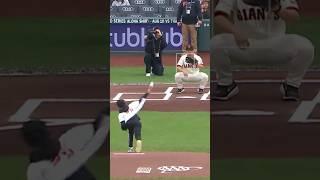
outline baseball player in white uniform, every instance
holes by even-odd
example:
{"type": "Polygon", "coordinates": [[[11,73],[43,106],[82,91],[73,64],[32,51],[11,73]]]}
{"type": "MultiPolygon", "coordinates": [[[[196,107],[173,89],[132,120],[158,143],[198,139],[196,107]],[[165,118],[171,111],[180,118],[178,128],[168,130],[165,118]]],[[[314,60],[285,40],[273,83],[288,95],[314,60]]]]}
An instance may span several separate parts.
{"type": "Polygon", "coordinates": [[[45,125],[45,123],[37,120],[30,121],[25,123],[22,130],[22,133],[27,143],[31,146],[32,150],[30,157],[30,163],[27,170],[27,179],[30,180],[94,180],[96,179],[92,173],[85,167],[85,164],[90,157],[98,150],[105,141],[109,128],[109,118],[106,114],[102,114],[97,120],[95,125],[91,124],[77,126],[71,129],[64,134],[57,140],[51,137],[45,125]]]}
{"type": "Polygon", "coordinates": [[[286,24],[296,22],[299,18],[299,8],[296,0],[220,0],[215,9],[215,26],[224,33],[213,36],[211,49],[213,62],[216,69],[217,85],[213,93],[213,99],[220,100],[227,100],[240,92],[232,77],[231,61],[236,61],[241,63],[254,64],[279,65],[286,65],[288,72],[286,80],[281,84],[280,89],[284,100],[299,100],[299,89],[301,82],[306,70],[312,62],[314,57],[314,46],[308,39],[302,36],[294,34],[286,34],[286,24]]]}
{"type": "Polygon", "coordinates": [[[154,84],[155,83],[151,82],[146,93],[137,101],[132,102],[127,105],[126,101],[122,99],[118,100],[117,104],[119,111],[118,119],[122,130],[127,131],[128,129],[128,140],[129,148],[128,153],[135,153],[133,152],[140,153],[142,150],[142,142],[141,133],[142,125],[138,113],[142,108],[144,105],[146,101],[147,96],[150,94],[154,84]],[[136,148],[133,147],[133,139],[135,135],[136,143],[136,148]]]}
{"type": "Polygon", "coordinates": [[[195,54],[192,47],[188,47],[186,51],[187,51],[186,54],[182,55],[177,63],[177,72],[175,75],[175,81],[177,85],[177,89],[176,93],[180,94],[180,93],[184,92],[184,88],[183,86],[185,82],[195,82],[199,83],[199,87],[197,91],[200,95],[204,93],[204,89],[208,81],[208,76],[205,72],[200,72],[200,68],[203,68],[204,66],[202,59],[199,55],[195,54]]]}

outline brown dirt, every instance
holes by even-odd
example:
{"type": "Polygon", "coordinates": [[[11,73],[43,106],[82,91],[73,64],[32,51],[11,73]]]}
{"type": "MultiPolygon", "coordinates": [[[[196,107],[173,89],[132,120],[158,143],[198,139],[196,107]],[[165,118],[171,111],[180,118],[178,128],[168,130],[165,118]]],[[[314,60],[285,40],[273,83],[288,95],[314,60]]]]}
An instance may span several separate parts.
{"type": "MultiPolygon", "coordinates": [[[[212,141],[216,158],[245,157],[309,157],[320,156],[320,144],[318,143],[320,136],[320,124],[316,123],[296,124],[288,123],[289,119],[301,102],[282,102],[279,90],[280,83],[239,83],[240,94],[228,102],[224,102],[214,101],[211,107],[213,111],[212,119],[213,131],[214,135],[212,141]],[[275,114],[271,116],[228,116],[214,115],[214,112],[225,110],[254,110],[274,112],[275,114]]],[[[302,101],[312,100],[316,94],[320,91],[320,83],[304,83],[301,88],[302,101]]],[[[319,117],[318,106],[312,112],[311,117],[319,117]]],[[[308,78],[319,77],[319,73],[314,72],[307,75],[308,78]]],[[[239,73],[237,79],[243,79],[246,73],[239,73]]],[[[251,73],[252,79],[259,77],[258,73],[251,73]]],[[[268,77],[268,73],[259,73],[268,77]]],[[[278,73],[278,78],[273,78],[280,80],[278,73]]]]}
{"type": "MultiPolygon", "coordinates": [[[[187,86],[194,88],[188,89],[183,93],[178,95],[174,93],[176,89],[173,89],[171,92],[173,93],[169,100],[162,100],[150,101],[152,100],[147,101],[144,107],[144,110],[155,111],[169,112],[186,111],[210,111],[210,95],[207,99],[209,100],[200,100],[203,95],[196,94],[197,87],[193,86],[187,86]],[[194,99],[178,99],[183,96],[190,96],[197,97],[194,99]]],[[[118,85],[116,86],[111,86],[111,95],[110,99],[112,100],[118,93],[129,92],[141,93],[142,94],[128,95],[123,94],[122,98],[127,99],[139,99],[145,92],[147,87],[142,85],[138,86],[132,85],[118,85]]],[[[156,83],[152,93],[164,93],[168,87],[175,87],[175,85],[158,85],[156,83]]],[[[162,94],[153,94],[151,93],[148,99],[161,99],[166,95],[162,94]]],[[[111,110],[117,110],[114,102],[111,106],[111,110]]],[[[210,90],[206,89],[206,93],[210,90]]]]}
{"type": "Polygon", "coordinates": [[[117,155],[111,152],[111,177],[140,177],[142,178],[159,176],[163,177],[174,176],[185,176],[210,177],[210,157],[209,153],[200,153],[166,152],[159,152],[161,153],[153,152],[149,152],[144,154],[134,154],[124,153],[121,155],[117,155]],[[203,167],[203,169],[197,170],[191,170],[183,172],[176,172],[166,173],[162,174],[157,168],[163,166],[174,166],[197,167],[203,167]],[[138,167],[148,167],[152,168],[151,173],[149,174],[137,174],[136,171],[138,167]]]}
{"type": "MultiPolygon", "coordinates": [[[[0,113],[1,127],[8,125],[15,125],[19,123],[9,123],[8,120],[11,115],[15,113],[20,106],[28,99],[33,98],[83,98],[106,99],[107,90],[106,89],[107,75],[62,75],[60,76],[40,76],[0,77],[0,106],[1,108],[0,113]]],[[[84,103],[47,103],[41,104],[39,108],[30,116],[36,118],[48,117],[52,118],[57,117],[89,118],[94,118],[100,109],[104,107],[107,103],[84,103]]],[[[20,136],[18,130],[9,130],[5,131],[0,131],[0,146],[5,148],[0,148],[0,155],[11,154],[17,154],[26,153],[28,149],[23,142],[20,136]]],[[[50,127],[55,137],[56,136],[73,126],[68,124],[68,126],[50,127]]]]}
{"type": "MultiPolygon", "coordinates": [[[[283,80],[286,76],[287,72],[283,71],[259,70],[251,70],[247,71],[241,70],[242,71],[237,71],[233,72],[233,73],[235,80],[259,80],[263,83],[262,81],[265,80],[283,80]]],[[[313,70],[315,71],[310,70],[305,76],[304,79],[311,80],[315,80],[319,79],[319,77],[320,71],[313,70]]],[[[211,73],[211,79],[216,79],[215,77],[215,73],[211,73]]]]}
{"type": "MultiPolygon", "coordinates": [[[[129,54],[131,55],[125,54],[111,54],[110,57],[110,63],[111,67],[142,67],[140,66],[144,67],[144,54],[142,53],[140,54],[129,54]]],[[[164,66],[175,66],[176,60],[176,55],[174,54],[164,54],[162,58],[162,59],[164,66]]],[[[205,65],[209,67],[210,57],[209,53],[201,52],[203,53],[199,53],[199,54],[202,58],[205,65]]]]}

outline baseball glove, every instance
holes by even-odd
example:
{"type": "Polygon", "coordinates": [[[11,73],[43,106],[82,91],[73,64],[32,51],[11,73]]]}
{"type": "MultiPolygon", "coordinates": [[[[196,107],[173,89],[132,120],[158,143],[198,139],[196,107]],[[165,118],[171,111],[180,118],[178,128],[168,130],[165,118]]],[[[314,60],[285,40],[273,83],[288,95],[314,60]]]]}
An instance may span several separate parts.
{"type": "Polygon", "coordinates": [[[190,57],[186,57],[186,63],[188,63],[194,65],[194,64],[198,64],[198,61],[195,59],[190,57]]]}
{"type": "Polygon", "coordinates": [[[277,10],[280,6],[280,0],[242,0],[247,4],[252,6],[256,6],[269,10],[269,8],[270,6],[272,10],[276,9],[277,10]]]}

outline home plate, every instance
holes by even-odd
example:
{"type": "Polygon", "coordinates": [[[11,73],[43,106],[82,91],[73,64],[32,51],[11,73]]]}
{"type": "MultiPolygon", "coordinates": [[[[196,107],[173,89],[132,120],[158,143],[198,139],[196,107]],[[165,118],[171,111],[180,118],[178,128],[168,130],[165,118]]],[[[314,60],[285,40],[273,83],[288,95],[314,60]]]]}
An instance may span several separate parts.
{"type": "Polygon", "coordinates": [[[180,99],[194,99],[198,97],[190,96],[178,96],[175,98],[180,99]]]}

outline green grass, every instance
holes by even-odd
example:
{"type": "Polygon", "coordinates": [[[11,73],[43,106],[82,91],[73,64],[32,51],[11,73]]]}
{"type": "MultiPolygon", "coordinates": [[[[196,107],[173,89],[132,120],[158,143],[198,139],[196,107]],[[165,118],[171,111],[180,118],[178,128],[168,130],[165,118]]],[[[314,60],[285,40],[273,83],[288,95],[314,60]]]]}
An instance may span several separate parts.
{"type": "MultiPolygon", "coordinates": [[[[26,179],[26,172],[28,165],[28,158],[25,156],[20,155],[18,156],[1,156],[0,159],[0,163],[1,175],[1,179],[24,180],[26,179]]],[[[87,166],[91,171],[97,178],[97,180],[106,180],[108,175],[107,175],[106,171],[109,167],[109,165],[106,157],[102,156],[97,156],[91,159],[88,161],[87,166]]]]}
{"type": "Polygon", "coordinates": [[[0,55],[1,63],[1,68],[20,68],[18,69],[47,68],[54,69],[88,67],[106,67],[108,59],[107,42],[107,25],[104,20],[96,18],[0,18],[1,27],[0,30],[0,47],[1,51],[0,55]]]}
{"type": "Polygon", "coordinates": [[[288,25],[288,33],[300,34],[308,38],[314,44],[315,48],[315,59],[313,65],[315,66],[319,66],[320,64],[320,48],[319,50],[320,44],[320,33],[319,35],[320,29],[320,22],[318,18],[312,17],[305,17],[301,18],[300,22],[290,25],[288,25]]]}
{"type": "Polygon", "coordinates": [[[318,158],[303,158],[299,159],[298,158],[294,159],[232,159],[216,160],[213,162],[213,166],[214,170],[213,175],[214,179],[223,180],[243,179],[248,180],[300,180],[304,179],[309,180],[316,180],[320,179],[320,165],[319,167],[320,159],[318,158]]]}
{"type": "MultiPolygon", "coordinates": [[[[145,77],[145,68],[143,67],[112,67],[110,72],[111,76],[110,79],[112,83],[146,83],[150,81],[152,79],[154,82],[171,83],[175,82],[174,77],[176,71],[175,67],[166,67],[164,76],[152,76],[151,78],[147,77],[145,77]]],[[[209,75],[209,68],[206,68],[201,70],[209,75]]]]}
{"type": "MultiPolygon", "coordinates": [[[[180,152],[210,152],[210,116],[208,112],[157,112],[146,111],[138,113],[141,118],[142,127],[143,151],[154,151],[163,152],[167,151],[180,152]]],[[[127,140],[128,133],[121,130],[117,117],[119,113],[115,112],[111,112],[111,120],[110,127],[111,131],[110,138],[111,140],[110,145],[111,151],[120,151],[122,152],[127,151],[128,147],[127,140]]]]}

